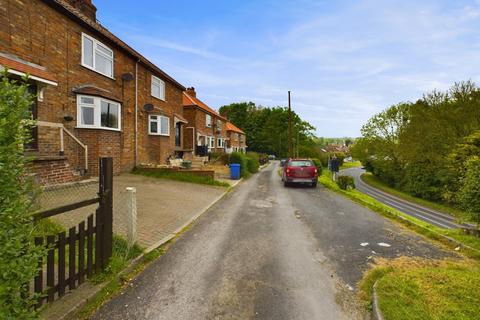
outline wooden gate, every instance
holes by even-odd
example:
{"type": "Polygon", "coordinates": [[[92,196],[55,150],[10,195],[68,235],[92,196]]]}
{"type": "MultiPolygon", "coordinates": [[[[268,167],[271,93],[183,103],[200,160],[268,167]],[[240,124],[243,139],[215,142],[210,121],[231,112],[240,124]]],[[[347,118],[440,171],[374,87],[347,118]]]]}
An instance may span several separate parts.
{"type": "Polygon", "coordinates": [[[64,295],[67,287],[71,291],[84,282],[88,278],[102,270],[107,265],[112,253],[112,241],[113,231],[112,227],[113,217],[113,158],[100,158],[98,197],[81,201],[34,214],[35,219],[38,220],[54,216],[97,203],[98,208],[76,227],[69,228],[68,233],[64,232],[44,238],[40,237],[35,238],[35,244],[41,246],[46,245],[48,249],[46,263],[39,261],[40,270],[34,281],[34,292],[43,294],[38,303],[39,307],[46,300],[50,302],[64,295]]]}

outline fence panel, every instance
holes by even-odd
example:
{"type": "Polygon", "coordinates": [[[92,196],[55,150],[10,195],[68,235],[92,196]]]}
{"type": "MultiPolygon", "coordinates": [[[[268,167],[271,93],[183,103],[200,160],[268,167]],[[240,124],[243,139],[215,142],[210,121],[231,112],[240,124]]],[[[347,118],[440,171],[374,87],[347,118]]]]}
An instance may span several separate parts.
{"type": "Polygon", "coordinates": [[[39,246],[46,244],[48,251],[45,266],[43,260],[39,261],[40,271],[34,280],[34,292],[42,294],[37,305],[42,305],[45,300],[49,302],[54,301],[56,296],[61,297],[69,290],[73,290],[88,278],[101,271],[108,263],[111,256],[112,240],[112,217],[113,163],[111,158],[100,158],[100,179],[98,197],[65,205],[38,213],[34,216],[38,220],[98,203],[98,208],[83,221],[76,226],[70,227],[67,236],[66,232],[61,232],[56,235],[48,235],[45,242],[42,237],[35,238],[35,244],[39,246]],[[44,287],[44,272],[46,272],[46,282],[44,287]],[[87,226],[85,230],[85,221],[87,226]]]}

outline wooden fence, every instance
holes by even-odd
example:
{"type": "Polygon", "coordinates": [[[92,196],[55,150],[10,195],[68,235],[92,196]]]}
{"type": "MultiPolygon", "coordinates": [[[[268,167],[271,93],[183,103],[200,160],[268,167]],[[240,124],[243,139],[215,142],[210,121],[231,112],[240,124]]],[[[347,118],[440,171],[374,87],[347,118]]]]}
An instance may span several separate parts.
{"type": "Polygon", "coordinates": [[[97,203],[98,208],[76,227],[69,228],[68,232],[61,232],[56,235],[50,235],[45,238],[39,237],[35,238],[35,244],[41,246],[47,245],[48,250],[46,261],[42,259],[39,263],[40,270],[34,281],[34,292],[42,294],[37,305],[42,305],[45,300],[50,302],[64,295],[67,289],[72,290],[84,282],[88,278],[105,268],[112,254],[112,240],[113,232],[112,228],[113,216],[113,163],[112,158],[100,158],[99,181],[99,188],[98,197],[86,200],[41,212],[35,214],[35,219],[39,220],[61,214],[66,214],[70,211],[97,203]]]}

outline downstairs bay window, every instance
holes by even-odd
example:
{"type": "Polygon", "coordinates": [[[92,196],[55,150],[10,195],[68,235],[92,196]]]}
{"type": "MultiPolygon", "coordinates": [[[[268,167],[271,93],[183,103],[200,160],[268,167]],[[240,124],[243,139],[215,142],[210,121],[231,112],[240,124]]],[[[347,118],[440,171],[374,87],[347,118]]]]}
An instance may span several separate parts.
{"type": "Polygon", "coordinates": [[[112,130],[121,130],[121,104],[104,98],[92,96],[81,95],[77,95],[77,127],[82,128],[90,128],[112,130]]]}
{"type": "Polygon", "coordinates": [[[169,136],[170,134],[170,119],[167,117],[159,115],[149,115],[149,122],[148,131],[149,135],[154,135],[169,136]]]}

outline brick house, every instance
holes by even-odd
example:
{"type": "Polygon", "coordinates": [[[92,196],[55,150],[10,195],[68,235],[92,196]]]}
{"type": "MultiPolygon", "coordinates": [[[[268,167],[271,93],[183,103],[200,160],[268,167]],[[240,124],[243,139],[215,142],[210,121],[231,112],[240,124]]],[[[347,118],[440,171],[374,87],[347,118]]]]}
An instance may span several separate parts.
{"type": "Polygon", "coordinates": [[[226,126],[227,136],[227,148],[226,150],[228,153],[240,151],[238,152],[246,152],[247,145],[246,144],[246,136],[244,132],[240,128],[236,127],[233,123],[229,122],[228,121],[226,126]]]}
{"type": "Polygon", "coordinates": [[[192,87],[186,89],[183,94],[183,99],[184,117],[188,122],[185,129],[184,142],[185,148],[194,150],[196,156],[204,156],[209,152],[226,152],[227,130],[227,124],[228,120],[217,112],[208,106],[196,97],[195,89],[192,87]]]}
{"type": "Polygon", "coordinates": [[[38,95],[31,112],[39,125],[32,131],[33,141],[25,148],[35,157],[34,166],[42,183],[49,184],[67,182],[98,173],[98,157],[111,156],[114,160],[114,173],[127,172],[140,163],[167,163],[167,159],[184,154],[183,141],[184,125],[182,93],[186,88],[110,32],[96,20],[96,9],[90,0],[0,0],[0,69],[7,69],[12,78],[30,74],[30,89],[38,95]]]}

